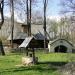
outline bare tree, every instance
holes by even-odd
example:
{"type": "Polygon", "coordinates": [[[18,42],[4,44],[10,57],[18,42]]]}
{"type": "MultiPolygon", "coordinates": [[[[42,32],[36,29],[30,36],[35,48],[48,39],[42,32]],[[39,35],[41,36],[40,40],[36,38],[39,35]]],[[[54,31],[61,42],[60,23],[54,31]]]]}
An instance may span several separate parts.
{"type": "Polygon", "coordinates": [[[40,14],[42,14],[38,9],[36,12],[32,14],[32,23],[34,24],[43,25],[43,16],[40,14]],[[35,18],[35,16],[36,16],[36,17],[35,18]]]}
{"type": "MultiPolygon", "coordinates": [[[[70,29],[68,32],[71,32],[70,36],[68,35],[68,39],[71,36],[72,42],[74,46],[74,43],[73,43],[74,41],[73,39],[75,39],[74,36],[75,35],[75,32],[74,32],[75,31],[75,28],[74,27],[75,27],[75,20],[72,19],[75,19],[75,17],[73,17],[75,15],[75,0],[62,0],[61,5],[63,6],[63,8],[61,13],[63,12],[63,14],[67,14],[70,13],[70,19],[68,18],[68,22],[67,23],[69,25],[69,23],[70,23],[70,26],[68,27],[70,29]],[[72,15],[73,15],[73,16],[72,15]],[[70,22],[71,22],[71,23],[70,22]]],[[[73,62],[75,62],[73,61],[74,56],[71,56],[71,54],[69,55],[69,53],[68,53],[68,58],[69,58],[70,62],[69,64],[70,64],[70,66],[68,65],[70,67],[69,73],[70,73],[70,75],[74,75],[74,71],[72,66],[73,66],[73,62]]],[[[68,70],[67,73],[68,73],[68,70]]],[[[67,29],[67,28],[66,28],[67,29]]]]}
{"type": "Polygon", "coordinates": [[[27,12],[27,19],[28,31],[28,36],[31,36],[31,12],[32,0],[26,0],[26,4],[27,12]]]}
{"type": "Polygon", "coordinates": [[[10,4],[11,10],[10,8],[11,12],[11,48],[13,48],[13,36],[14,24],[14,1],[12,0],[10,0],[10,4]]]}
{"type": "Polygon", "coordinates": [[[45,35],[44,42],[44,50],[46,47],[46,9],[48,0],[43,0],[44,8],[44,27],[43,25],[44,31],[44,37],[45,35]]]}
{"type": "Polygon", "coordinates": [[[32,3],[33,3],[37,0],[26,0],[26,4],[27,14],[27,19],[28,31],[28,36],[31,36],[31,24],[32,12],[32,3]]]}
{"type": "Polygon", "coordinates": [[[0,28],[1,29],[2,24],[3,26],[4,20],[4,15],[3,11],[4,7],[4,0],[0,0],[0,11],[1,17],[0,28]]]}
{"type": "MultiPolygon", "coordinates": [[[[0,0],[0,12],[1,16],[0,29],[1,29],[2,24],[3,26],[4,20],[4,15],[3,11],[4,7],[4,0],[0,0]]],[[[1,39],[0,42],[0,48],[2,55],[6,55],[5,54],[3,47],[1,39]]]]}
{"type": "Polygon", "coordinates": [[[61,0],[61,4],[63,7],[61,11],[63,13],[74,13],[75,11],[75,0],[61,0]]]}
{"type": "MultiPolygon", "coordinates": [[[[75,28],[74,30],[74,25],[72,24],[75,24],[75,16],[74,18],[75,14],[75,0],[61,0],[61,4],[62,8],[61,13],[64,14],[68,14],[69,12],[70,16],[70,20],[67,16],[68,20],[67,24],[69,25],[69,22],[71,22],[69,27],[67,28],[69,28],[71,32],[71,36],[73,32],[74,34],[75,28]]],[[[73,38],[73,36],[70,37],[73,38]]],[[[73,42],[74,42],[74,41],[73,40],[73,42]]]]}

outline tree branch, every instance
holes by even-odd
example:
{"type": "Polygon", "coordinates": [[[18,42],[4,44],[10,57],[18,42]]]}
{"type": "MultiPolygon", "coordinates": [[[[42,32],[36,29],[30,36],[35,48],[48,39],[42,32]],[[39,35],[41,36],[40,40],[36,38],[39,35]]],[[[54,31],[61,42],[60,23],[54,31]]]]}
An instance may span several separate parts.
{"type": "Polygon", "coordinates": [[[2,24],[3,26],[4,20],[4,15],[3,11],[4,5],[4,0],[2,0],[0,4],[0,11],[1,17],[0,28],[1,29],[2,24]]]}

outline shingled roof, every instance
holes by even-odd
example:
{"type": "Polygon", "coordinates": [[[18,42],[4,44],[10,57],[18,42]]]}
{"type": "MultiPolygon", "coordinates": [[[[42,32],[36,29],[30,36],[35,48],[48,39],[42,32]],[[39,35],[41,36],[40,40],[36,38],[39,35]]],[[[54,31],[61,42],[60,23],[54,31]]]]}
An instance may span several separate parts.
{"type": "MultiPolygon", "coordinates": [[[[14,33],[13,40],[21,39],[25,39],[27,36],[27,34],[22,32],[16,32],[18,33],[14,33]]],[[[7,40],[11,40],[11,35],[10,35],[7,40]]]]}
{"type": "Polygon", "coordinates": [[[45,36],[40,32],[38,32],[38,33],[30,37],[26,37],[25,39],[19,47],[21,48],[22,47],[26,48],[30,42],[33,38],[36,40],[44,40],[45,36]]]}
{"type": "Polygon", "coordinates": [[[34,38],[37,40],[44,40],[45,36],[40,32],[38,32],[38,33],[34,35],[34,38]]]}

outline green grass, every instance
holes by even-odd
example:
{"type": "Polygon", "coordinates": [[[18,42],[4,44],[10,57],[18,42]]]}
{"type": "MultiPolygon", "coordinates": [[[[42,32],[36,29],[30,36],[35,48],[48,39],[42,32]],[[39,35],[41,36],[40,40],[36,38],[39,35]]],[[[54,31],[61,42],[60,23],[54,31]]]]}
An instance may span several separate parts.
{"type": "Polygon", "coordinates": [[[35,55],[39,57],[39,61],[43,61],[54,62],[69,62],[71,60],[75,61],[75,54],[71,53],[50,53],[46,54],[42,53],[37,53],[39,54],[35,53],[37,54],[35,55]]]}
{"type": "MultiPolygon", "coordinates": [[[[75,57],[75,54],[66,54],[62,53],[64,54],[58,53],[54,53],[46,54],[42,52],[37,52],[36,55],[39,59],[39,63],[36,65],[31,66],[27,67],[26,66],[24,67],[16,67],[15,65],[21,64],[21,60],[22,56],[24,56],[24,54],[22,55],[23,54],[11,54],[4,56],[0,56],[0,75],[61,75],[59,74],[58,73],[58,68],[64,64],[70,61],[69,55],[70,56],[71,56],[75,57]]],[[[72,60],[75,61],[75,58],[72,60]]]]}

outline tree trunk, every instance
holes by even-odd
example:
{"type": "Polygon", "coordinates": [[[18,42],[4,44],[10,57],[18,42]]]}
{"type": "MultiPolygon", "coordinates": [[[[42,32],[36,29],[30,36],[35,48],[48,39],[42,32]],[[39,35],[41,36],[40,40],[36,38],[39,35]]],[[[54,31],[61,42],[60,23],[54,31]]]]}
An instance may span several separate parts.
{"type": "Polygon", "coordinates": [[[29,34],[29,11],[28,4],[28,0],[26,0],[26,4],[27,14],[27,19],[28,31],[28,36],[29,34]]]}
{"type": "Polygon", "coordinates": [[[31,10],[32,6],[32,0],[30,0],[30,15],[29,19],[30,17],[29,22],[29,36],[31,36],[31,15],[32,17],[31,12],[32,8],[31,10]]]}
{"type": "Polygon", "coordinates": [[[13,0],[11,0],[11,48],[13,48],[13,36],[14,24],[14,5],[13,0]]]}
{"type": "Polygon", "coordinates": [[[3,26],[4,20],[4,15],[3,11],[4,7],[4,0],[2,0],[0,3],[0,11],[1,17],[0,28],[1,29],[2,24],[3,26]]]}
{"type": "Polygon", "coordinates": [[[0,41],[0,50],[3,56],[4,54],[5,56],[5,53],[3,47],[1,39],[0,41]]]}
{"type": "MultiPolygon", "coordinates": [[[[27,19],[28,31],[28,36],[31,36],[31,12],[32,0],[26,0],[26,4],[27,14],[27,19]]],[[[27,47],[26,55],[28,56],[28,49],[27,47]]]]}
{"type": "MultiPolygon", "coordinates": [[[[4,0],[3,0],[1,1],[0,2],[0,12],[1,16],[0,29],[1,29],[2,24],[3,26],[4,20],[4,15],[3,11],[4,7],[4,0]]],[[[3,56],[4,54],[5,56],[5,53],[3,47],[1,39],[0,41],[0,50],[3,56]]]]}
{"type": "Polygon", "coordinates": [[[44,49],[46,49],[46,2],[48,1],[44,0],[44,49]]]}
{"type": "Polygon", "coordinates": [[[27,19],[28,31],[28,36],[31,36],[31,6],[32,0],[27,0],[26,3],[27,8],[26,6],[27,12],[27,19]]]}

